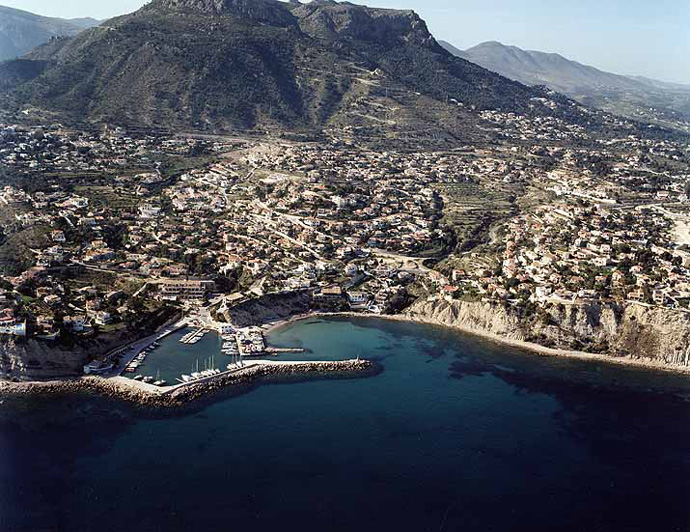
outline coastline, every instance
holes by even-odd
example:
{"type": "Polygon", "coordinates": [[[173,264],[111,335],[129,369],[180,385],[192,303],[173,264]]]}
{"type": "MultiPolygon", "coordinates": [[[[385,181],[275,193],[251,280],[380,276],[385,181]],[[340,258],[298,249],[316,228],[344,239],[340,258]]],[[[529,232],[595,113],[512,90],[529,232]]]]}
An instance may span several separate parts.
{"type": "Polygon", "coordinates": [[[648,359],[625,357],[615,357],[608,355],[569,350],[550,348],[539,344],[506,338],[489,332],[455,325],[450,325],[432,320],[426,320],[405,315],[375,314],[352,312],[314,312],[295,316],[269,324],[264,325],[264,333],[267,334],[292,324],[312,318],[344,317],[357,318],[369,318],[426,325],[440,327],[471,335],[500,344],[532,352],[538,356],[551,357],[560,357],[591,362],[599,362],[607,364],[651,370],[662,371],[669,373],[690,375],[690,367],[668,364],[648,359]]]}
{"type": "MultiPolygon", "coordinates": [[[[179,407],[196,400],[206,394],[223,388],[249,384],[267,378],[303,377],[364,376],[375,373],[377,369],[371,361],[364,359],[355,361],[305,362],[300,363],[255,361],[247,367],[247,371],[220,375],[218,379],[207,382],[193,384],[185,387],[175,386],[164,388],[147,387],[135,381],[121,377],[105,378],[88,376],[40,381],[28,381],[16,382],[0,380],[0,396],[23,396],[54,395],[74,393],[91,393],[144,406],[159,407],[179,407]]],[[[690,375],[690,367],[667,364],[649,359],[622,357],[551,348],[537,344],[503,337],[489,332],[406,315],[375,314],[355,312],[310,312],[263,324],[260,327],[265,335],[299,322],[316,318],[364,318],[441,327],[533,353],[538,356],[563,358],[685,375],[690,375]]]]}

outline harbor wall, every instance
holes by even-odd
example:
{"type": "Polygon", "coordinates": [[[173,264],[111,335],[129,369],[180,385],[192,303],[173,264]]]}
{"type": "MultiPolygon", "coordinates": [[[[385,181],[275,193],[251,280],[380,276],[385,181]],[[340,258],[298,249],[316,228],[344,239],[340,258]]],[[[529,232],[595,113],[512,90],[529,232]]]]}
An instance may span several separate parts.
{"type": "Polygon", "coordinates": [[[26,396],[83,393],[94,393],[114,399],[127,401],[142,406],[168,408],[181,407],[195,400],[229,387],[255,383],[276,381],[293,378],[355,378],[376,374],[379,368],[369,360],[349,360],[343,361],[285,363],[256,363],[249,366],[244,371],[226,372],[199,382],[174,387],[170,390],[142,386],[141,384],[124,378],[108,379],[89,377],[43,382],[0,382],[0,395],[26,396]]]}

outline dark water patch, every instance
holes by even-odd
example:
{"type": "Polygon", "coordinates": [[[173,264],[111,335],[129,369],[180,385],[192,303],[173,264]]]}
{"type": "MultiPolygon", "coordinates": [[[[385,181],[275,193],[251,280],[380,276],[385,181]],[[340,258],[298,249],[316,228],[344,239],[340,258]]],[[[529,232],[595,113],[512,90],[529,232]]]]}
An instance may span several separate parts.
{"type": "Polygon", "coordinates": [[[89,531],[154,530],[176,531],[240,529],[270,531],[296,527],[308,531],[396,530],[529,531],[688,531],[689,404],[678,397],[690,391],[689,383],[670,375],[629,371],[540,357],[437,328],[371,320],[322,320],[317,326],[303,322],[271,334],[269,340],[296,337],[319,358],[352,358],[361,353],[380,355],[382,370],[373,378],[337,380],[314,379],[256,383],[240,391],[229,387],[180,411],[152,412],[97,400],[87,406],[68,401],[43,402],[23,412],[18,404],[0,406],[1,446],[14,449],[12,461],[1,459],[0,531],[89,531]],[[32,468],[31,456],[47,457],[32,468]]]}
{"type": "Polygon", "coordinates": [[[492,372],[492,369],[496,370],[496,367],[486,361],[473,357],[462,356],[452,362],[451,362],[449,370],[452,378],[460,380],[468,376],[478,377],[492,372]]]}

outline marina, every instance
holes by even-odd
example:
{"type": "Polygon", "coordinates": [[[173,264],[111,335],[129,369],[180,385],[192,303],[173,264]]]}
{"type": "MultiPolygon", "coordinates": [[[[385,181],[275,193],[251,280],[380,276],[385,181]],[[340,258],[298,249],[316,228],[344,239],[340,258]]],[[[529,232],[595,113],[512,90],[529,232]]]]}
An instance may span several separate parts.
{"type": "Polygon", "coordinates": [[[135,356],[133,360],[125,367],[124,372],[127,373],[133,373],[139,370],[145,364],[147,357],[161,345],[158,341],[154,341],[139,351],[135,356]]]}
{"type": "Polygon", "coordinates": [[[175,329],[168,329],[138,350],[126,365],[122,374],[131,382],[136,382],[146,390],[153,391],[157,388],[165,394],[178,387],[202,382],[247,368],[250,360],[264,363],[263,358],[280,357],[281,362],[314,362],[310,357],[300,355],[306,352],[302,347],[282,346],[269,346],[264,331],[260,327],[234,328],[225,324],[210,324],[198,318],[185,318],[175,329]]]}
{"type": "Polygon", "coordinates": [[[222,373],[222,371],[216,367],[215,357],[210,357],[204,361],[204,370],[200,369],[199,360],[196,361],[196,369],[193,368],[189,375],[185,374],[175,380],[181,384],[185,384],[197,381],[218,375],[222,373]]]}
{"type": "Polygon", "coordinates": [[[123,375],[130,378],[143,377],[151,377],[153,386],[157,383],[160,388],[177,384],[185,375],[189,377],[193,374],[200,374],[215,369],[223,370],[224,366],[220,361],[222,341],[219,335],[207,328],[193,328],[185,327],[170,334],[156,342],[157,346],[146,347],[132,362],[123,375]]]}

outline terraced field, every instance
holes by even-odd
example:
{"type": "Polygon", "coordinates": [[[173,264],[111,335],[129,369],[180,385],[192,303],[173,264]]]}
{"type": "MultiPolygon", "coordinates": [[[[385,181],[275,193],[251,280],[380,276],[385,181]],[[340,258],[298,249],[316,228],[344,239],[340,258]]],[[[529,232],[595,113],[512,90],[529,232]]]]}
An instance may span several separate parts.
{"type": "Polygon", "coordinates": [[[510,190],[491,190],[481,184],[466,182],[468,183],[459,183],[445,184],[440,187],[440,192],[444,198],[445,206],[443,223],[453,230],[457,239],[457,250],[461,252],[469,251],[478,245],[489,241],[489,234],[491,226],[496,222],[510,217],[517,213],[517,208],[511,198],[510,190]]]}

